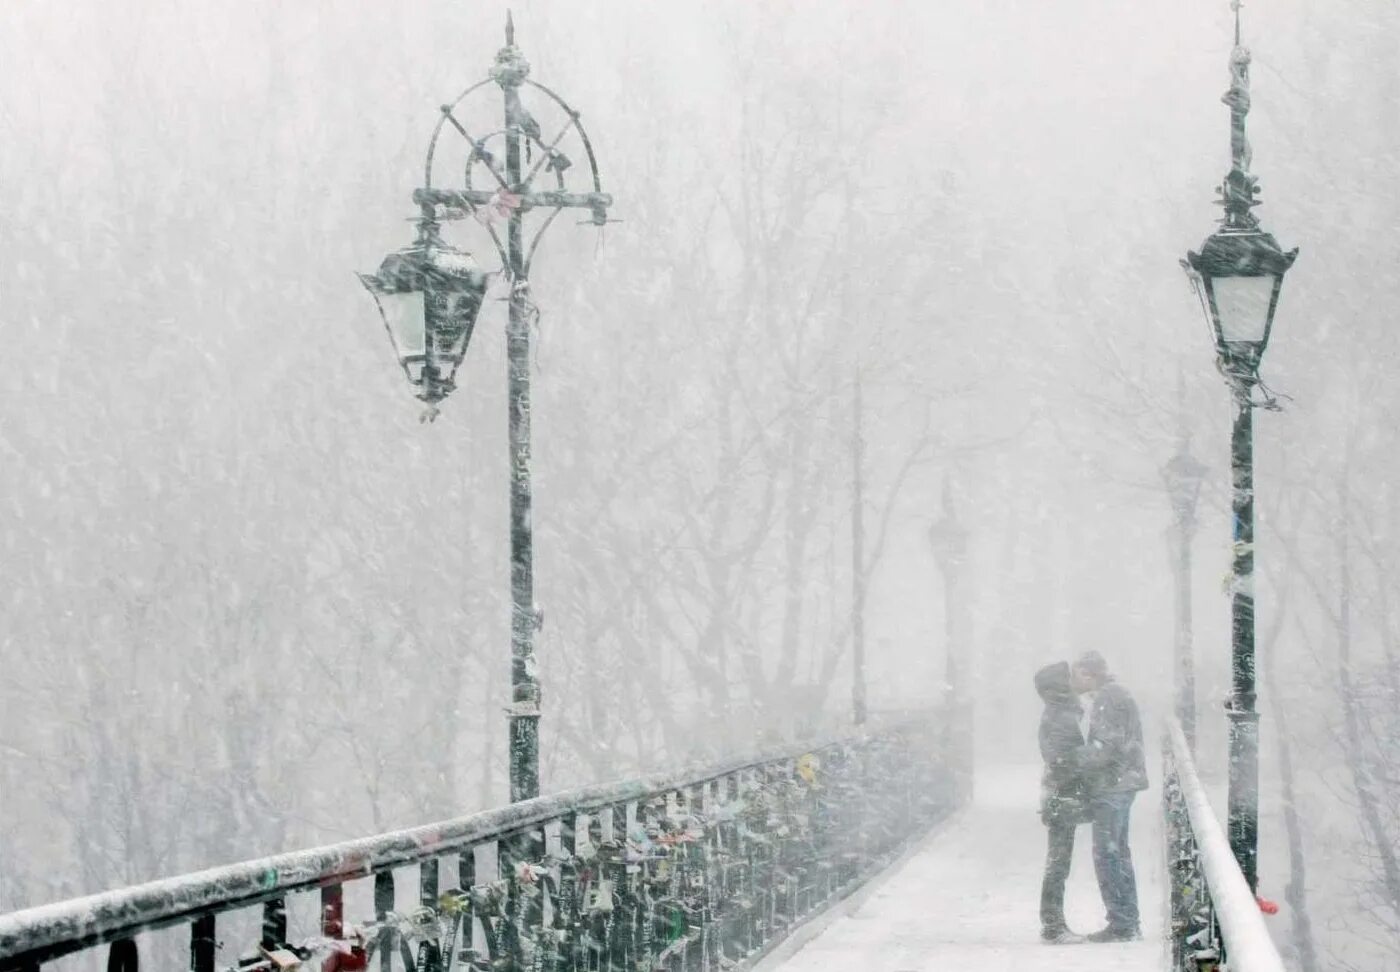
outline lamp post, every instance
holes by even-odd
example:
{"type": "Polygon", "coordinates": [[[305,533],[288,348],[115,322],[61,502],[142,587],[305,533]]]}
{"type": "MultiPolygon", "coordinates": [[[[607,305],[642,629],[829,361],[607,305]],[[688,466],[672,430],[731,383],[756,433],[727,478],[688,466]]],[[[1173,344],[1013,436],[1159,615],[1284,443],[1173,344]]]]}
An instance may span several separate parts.
{"type": "Polygon", "coordinates": [[[970,688],[970,666],[968,656],[968,610],[961,582],[969,534],[958,520],[953,506],[950,485],[944,481],[942,517],[929,528],[928,536],[943,577],[945,630],[945,674],[944,697],[945,720],[944,745],[960,790],[965,794],[970,793],[973,771],[974,717],[970,688]]]}
{"type": "Polygon", "coordinates": [[[1176,694],[1175,710],[1189,744],[1194,752],[1196,712],[1193,636],[1193,611],[1191,589],[1191,542],[1197,526],[1196,508],[1206,468],[1191,454],[1187,437],[1183,435],[1173,456],[1163,467],[1162,474],[1172,507],[1173,521],[1171,551],[1174,569],[1175,597],[1174,678],[1176,694]]]}
{"type": "Polygon", "coordinates": [[[612,197],[602,192],[594,151],[577,112],[551,90],[529,79],[530,66],[515,43],[513,19],[507,14],[506,39],[487,78],[471,86],[451,104],[444,105],[426,153],[424,183],[411,197],[420,210],[418,240],[386,258],[376,274],[360,276],[376,302],[406,376],[427,406],[423,419],[436,419],[440,404],[451,392],[485,294],[488,277],[467,254],[441,240],[441,223],[472,218],[483,226],[499,254],[508,291],[507,357],[510,490],[512,703],[508,710],[511,802],[528,799],[539,794],[538,746],[540,699],[533,640],[542,618],[534,604],[531,513],[530,328],[539,314],[528,289],[530,270],[543,233],[565,209],[586,209],[592,225],[605,225],[612,197]],[[503,98],[503,119],[489,123],[479,139],[467,128],[472,95],[494,86],[503,98]],[[465,174],[463,188],[434,188],[435,164],[451,151],[454,134],[465,159],[451,170],[465,174]],[[586,157],[586,166],[576,167],[560,146],[577,141],[586,157]],[[527,245],[527,217],[543,213],[527,245]],[[573,191],[569,180],[584,168],[582,191],[573,191]]]}
{"type": "Polygon", "coordinates": [[[867,686],[865,668],[865,640],[864,615],[868,592],[865,555],[863,462],[864,456],[862,380],[859,364],[856,369],[852,405],[853,425],[852,446],[852,598],[852,710],[853,724],[858,727],[865,726],[868,714],[867,686]]]}
{"type": "Polygon", "coordinates": [[[1231,167],[1219,191],[1224,212],[1220,228],[1205,240],[1200,253],[1190,252],[1184,262],[1211,326],[1219,368],[1230,387],[1236,410],[1231,441],[1233,530],[1232,609],[1232,692],[1226,708],[1229,720],[1229,786],[1227,828],[1231,847],[1251,890],[1257,886],[1258,726],[1255,679],[1253,422],[1254,390],[1259,383],[1259,366],[1269,338],[1283,277],[1297,256],[1297,249],[1285,253],[1252,213],[1259,181],[1247,170],[1252,156],[1245,134],[1245,119],[1250,106],[1249,77],[1250,54],[1240,43],[1240,0],[1234,0],[1235,41],[1230,57],[1231,89],[1221,98],[1231,111],[1231,167]]]}

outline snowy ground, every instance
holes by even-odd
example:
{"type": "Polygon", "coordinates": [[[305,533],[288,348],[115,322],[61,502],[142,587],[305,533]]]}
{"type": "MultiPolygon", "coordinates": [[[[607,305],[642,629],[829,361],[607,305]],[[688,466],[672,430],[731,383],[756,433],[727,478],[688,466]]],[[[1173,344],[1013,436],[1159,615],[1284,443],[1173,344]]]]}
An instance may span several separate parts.
{"type": "MultiPolygon", "coordinates": [[[[1142,943],[1050,947],[1039,943],[1038,904],[1045,835],[1035,813],[1039,768],[1032,765],[980,769],[975,805],[933,835],[854,898],[799,933],[760,965],[761,972],[915,972],[974,969],[978,972],[1099,972],[1133,972],[1167,968],[1159,821],[1159,794],[1155,786],[1134,802],[1133,839],[1144,935],[1142,943]]],[[[1072,929],[1087,933],[1103,926],[1104,918],[1090,859],[1089,827],[1080,828],[1067,895],[1067,915],[1072,929]]]]}

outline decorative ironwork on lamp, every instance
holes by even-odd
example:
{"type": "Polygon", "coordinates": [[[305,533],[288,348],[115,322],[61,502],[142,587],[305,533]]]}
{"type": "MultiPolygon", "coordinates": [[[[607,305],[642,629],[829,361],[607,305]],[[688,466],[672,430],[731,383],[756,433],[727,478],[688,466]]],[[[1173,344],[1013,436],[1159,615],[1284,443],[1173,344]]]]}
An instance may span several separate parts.
{"type": "Polygon", "coordinates": [[[1244,126],[1250,106],[1249,52],[1240,42],[1239,0],[1231,4],[1235,12],[1235,42],[1230,57],[1231,86],[1221,100],[1231,108],[1231,167],[1218,191],[1225,211],[1220,228],[1205,240],[1199,252],[1189,252],[1183,264],[1199,294],[1211,329],[1221,370],[1233,384],[1247,389],[1258,382],[1258,369],[1271,333],[1272,323],[1285,273],[1292,265],[1299,250],[1283,251],[1273,236],[1263,230],[1252,210],[1257,205],[1258,179],[1248,171],[1252,154],[1244,126]]]}

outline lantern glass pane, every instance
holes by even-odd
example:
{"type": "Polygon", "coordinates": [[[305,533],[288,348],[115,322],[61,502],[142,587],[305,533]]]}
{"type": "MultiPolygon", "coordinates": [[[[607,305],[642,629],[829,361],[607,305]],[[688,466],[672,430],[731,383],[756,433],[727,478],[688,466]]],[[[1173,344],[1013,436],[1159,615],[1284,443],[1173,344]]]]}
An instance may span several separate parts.
{"type": "Polygon", "coordinates": [[[482,298],[481,290],[476,288],[460,291],[443,289],[431,290],[428,300],[430,358],[444,379],[450,380],[463,358],[474,327],[482,298]]]}
{"type": "Polygon", "coordinates": [[[423,293],[418,290],[401,293],[377,293],[376,297],[399,359],[403,361],[411,357],[422,357],[426,348],[426,335],[423,293]]]}
{"type": "Polygon", "coordinates": [[[481,294],[469,292],[449,295],[447,311],[444,317],[445,326],[443,330],[443,355],[456,363],[460,363],[471,335],[481,301],[481,294]]]}
{"type": "Polygon", "coordinates": [[[1258,344],[1264,341],[1267,331],[1269,311],[1275,283],[1274,276],[1231,276],[1213,278],[1212,287],[1222,340],[1227,344],[1258,344]]]}

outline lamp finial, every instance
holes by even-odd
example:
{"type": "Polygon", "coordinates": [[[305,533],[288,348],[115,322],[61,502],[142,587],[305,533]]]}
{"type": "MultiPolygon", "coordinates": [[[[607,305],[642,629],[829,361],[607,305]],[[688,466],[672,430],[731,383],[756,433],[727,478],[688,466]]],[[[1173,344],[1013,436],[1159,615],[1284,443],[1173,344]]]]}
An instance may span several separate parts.
{"type": "Polygon", "coordinates": [[[1241,44],[1240,14],[1241,0],[1232,0],[1231,7],[1235,14],[1235,42],[1229,57],[1230,87],[1221,100],[1231,109],[1231,168],[1221,188],[1221,203],[1225,209],[1224,223],[1228,228],[1247,231],[1255,229],[1258,224],[1251,211],[1258,203],[1255,197],[1259,182],[1250,172],[1252,152],[1246,133],[1246,119],[1251,103],[1249,69],[1251,58],[1249,51],[1241,44]]]}
{"type": "Polygon", "coordinates": [[[496,61],[490,72],[490,76],[503,88],[518,88],[524,83],[530,72],[530,66],[515,43],[515,29],[512,11],[508,10],[506,24],[506,43],[497,53],[496,61]]]}

